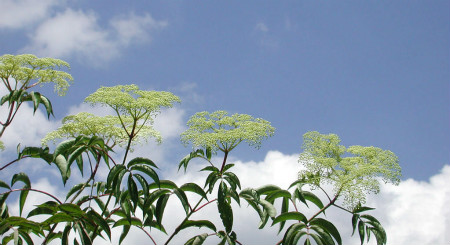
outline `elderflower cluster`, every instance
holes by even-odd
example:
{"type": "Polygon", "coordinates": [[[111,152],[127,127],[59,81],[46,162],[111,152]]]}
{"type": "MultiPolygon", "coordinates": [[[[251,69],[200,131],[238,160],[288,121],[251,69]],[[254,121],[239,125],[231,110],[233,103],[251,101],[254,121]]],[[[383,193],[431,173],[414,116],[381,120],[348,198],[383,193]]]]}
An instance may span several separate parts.
{"type": "Polygon", "coordinates": [[[329,184],[333,185],[335,195],[343,196],[344,205],[348,207],[354,207],[359,203],[365,203],[367,194],[372,193],[378,193],[380,189],[380,180],[397,185],[400,182],[401,170],[397,156],[390,151],[381,149],[376,147],[351,146],[347,148],[339,144],[340,140],[338,136],[334,134],[323,135],[317,132],[309,132],[304,135],[304,142],[302,147],[304,151],[300,156],[299,161],[305,166],[305,170],[300,171],[299,178],[304,179],[310,184],[317,187],[323,184],[329,184]]]}
{"type": "MultiPolygon", "coordinates": [[[[49,133],[41,141],[43,145],[47,145],[50,142],[54,142],[57,140],[67,138],[74,138],[80,136],[97,136],[104,139],[104,140],[112,145],[117,145],[121,147],[125,146],[128,141],[129,137],[125,130],[130,131],[134,120],[130,116],[125,116],[119,119],[119,117],[110,115],[106,116],[96,116],[90,113],[82,112],[75,115],[71,115],[64,118],[62,122],[62,126],[56,130],[49,133]]],[[[162,139],[160,134],[149,125],[142,125],[140,130],[135,137],[136,142],[144,141],[148,138],[151,137],[155,138],[157,142],[161,142],[162,139]]]]}
{"type": "Polygon", "coordinates": [[[180,102],[180,99],[176,96],[169,92],[163,91],[149,91],[139,90],[137,85],[131,84],[133,85],[121,85],[110,87],[102,87],[88,97],[84,100],[92,105],[99,104],[103,106],[108,106],[115,110],[120,116],[127,115],[139,120],[143,118],[149,119],[152,114],[159,112],[161,107],[172,107],[174,102],[180,102]]]}
{"type": "Polygon", "coordinates": [[[187,124],[189,128],[180,136],[183,143],[188,144],[190,141],[194,147],[201,147],[210,148],[214,153],[218,150],[225,152],[229,152],[230,151],[243,141],[247,142],[250,145],[259,148],[263,139],[273,136],[275,129],[268,121],[245,114],[238,114],[228,115],[228,112],[224,111],[218,111],[211,113],[205,111],[197,113],[191,117],[187,124]]]}
{"type": "Polygon", "coordinates": [[[7,55],[0,56],[0,77],[8,88],[9,89],[27,89],[36,85],[46,83],[55,83],[55,90],[60,96],[64,95],[73,79],[69,73],[57,70],[63,68],[71,68],[67,62],[58,59],[50,58],[38,58],[34,55],[29,54],[17,55],[11,55],[7,54],[7,55]],[[16,84],[11,84],[11,82],[18,83],[16,84]],[[8,78],[14,79],[12,81],[8,78]]]}

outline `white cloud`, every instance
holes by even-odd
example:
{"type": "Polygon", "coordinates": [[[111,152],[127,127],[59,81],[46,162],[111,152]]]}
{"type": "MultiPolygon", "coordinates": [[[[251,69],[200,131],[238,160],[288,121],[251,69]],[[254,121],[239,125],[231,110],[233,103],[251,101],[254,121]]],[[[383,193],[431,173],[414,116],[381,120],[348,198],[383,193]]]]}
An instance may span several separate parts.
{"type": "MultiPolygon", "coordinates": [[[[43,108],[39,108],[33,116],[33,109],[30,103],[23,103],[12,122],[10,126],[7,127],[1,139],[3,142],[7,150],[15,151],[17,145],[20,143],[22,147],[27,146],[40,146],[40,141],[49,131],[53,130],[57,127],[58,123],[54,122],[51,116],[49,120],[43,110],[43,108]]],[[[8,106],[7,103],[0,107],[0,121],[4,122],[8,114],[8,106]]],[[[5,94],[6,89],[2,86],[0,89],[0,97],[5,94]]]]}
{"type": "Polygon", "coordinates": [[[100,26],[97,15],[92,11],[73,10],[69,8],[44,21],[38,25],[35,32],[29,34],[31,43],[22,49],[23,52],[29,52],[34,53],[40,56],[48,56],[60,58],[65,58],[74,56],[82,62],[86,62],[95,66],[103,66],[104,63],[116,58],[121,54],[121,50],[133,44],[152,40],[150,35],[153,31],[162,29],[167,26],[167,21],[156,21],[148,14],[141,16],[133,14],[126,15],[114,18],[110,20],[108,28],[100,26]]]}
{"type": "Polygon", "coordinates": [[[269,31],[269,29],[265,23],[261,22],[260,22],[256,24],[255,29],[258,31],[265,33],[269,31]]]}
{"type": "Polygon", "coordinates": [[[52,8],[60,4],[62,1],[54,0],[41,0],[37,1],[33,0],[2,0],[0,3],[0,9],[2,10],[2,14],[0,16],[0,28],[9,28],[13,29],[26,27],[32,25],[48,16],[52,8]]]}
{"type": "Polygon", "coordinates": [[[132,13],[128,16],[123,16],[115,18],[111,20],[111,25],[116,31],[118,35],[118,41],[123,45],[127,46],[133,41],[146,41],[150,39],[149,30],[156,30],[165,28],[169,23],[166,21],[157,21],[151,17],[148,13],[143,16],[138,16],[132,13]]]}
{"type": "MultiPolygon", "coordinates": [[[[370,196],[366,205],[377,208],[371,214],[378,218],[388,233],[388,244],[404,245],[411,244],[423,244],[427,245],[444,244],[449,241],[450,213],[446,206],[450,200],[450,187],[447,182],[450,177],[450,166],[446,165],[440,173],[432,177],[429,182],[421,182],[410,179],[403,182],[398,186],[384,185],[380,194],[370,196]]],[[[249,185],[255,187],[268,183],[274,184],[286,189],[289,184],[295,180],[301,167],[297,162],[298,154],[288,155],[275,151],[269,151],[263,162],[243,162],[237,161],[233,171],[239,176],[244,188],[249,185]]],[[[244,201],[241,208],[234,207],[235,219],[235,228],[239,240],[244,244],[275,244],[283,237],[277,236],[277,227],[267,227],[263,230],[258,230],[257,226],[259,221],[258,216],[251,208],[247,208],[244,201]]],[[[357,233],[352,238],[351,215],[335,207],[327,212],[327,218],[337,226],[341,234],[344,244],[360,244],[357,233]]],[[[198,172],[200,166],[195,164],[189,167],[188,172],[184,175],[172,173],[168,175],[170,179],[174,180],[179,184],[191,181],[201,184],[200,180],[205,179],[205,173],[198,172]]],[[[182,209],[176,201],[170,207],[176,208],[174,212],[171,211],[165,221],[168,227],[175,227],[176,218],[183,214],[182,209]]],[[[194,218],[196,219],[211,218],[220,224],[214,204],[194,218]]],[[[135,244],[147,238],[139,230],[125,240],[131,244],[135,244]]],[[[174,244],[184,241],[196,234],[201,234],[202,230],[192,229],[191,232],[180,234],[174,244]]],[[[218,242],[212,239],[205,244],[214,244],[218,242]]],[[[376,244],[375,238],[372,237],[369,244],[376,244]]],[[[158,239],[164,236],[157,235],[158,239]]],[[[306,209],[305,213],[311,212],[306,209]]]]}

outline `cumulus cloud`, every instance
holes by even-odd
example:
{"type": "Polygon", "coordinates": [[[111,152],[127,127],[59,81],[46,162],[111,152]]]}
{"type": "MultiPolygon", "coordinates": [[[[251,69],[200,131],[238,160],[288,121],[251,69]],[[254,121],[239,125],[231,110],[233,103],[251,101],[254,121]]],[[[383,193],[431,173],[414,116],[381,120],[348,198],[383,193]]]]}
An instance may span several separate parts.
{"type": "MultiPolygon", "coordinates": [[[[23,146],[39,146],[41,138],[45,136],[46,133],[56,128],[58,124],[53,121],[48,119],[46,114],[45,114],[40,107],[33,115],[33,106],[29,103],[23,103],[15,117],[11,125],[7,127],[1,139],[5,146],[7,151],[11,149],[15,151],[16,147],[19,143],[23,146]]],[[[8,107],[6,102],[4,105],[0,107],[0,121],[4,122],[8,113],[8,107]]],[[[6,88],[0,86],[0,97],[6,93],[6,88]]]]}
{"type": "MultiPolygon", "coordinates": [[[[450,227],[450,214],[446,205],[450,200],[450,187],[447,182],[450,177],[450,165],[446,165],[440,173],[434,176],[427,183],[410,179],[403,182],[398,186],[384,185],[380,194],[370,196],[366,205],[377,208],[370,213],[378,218],[388,233],[388,244],[404,245],[413,244],[444,244],[449,241],[448,231],[450,227]]],[[[262,162],[248,162],[234,161],[237,165],[233,168],[242,182],[243,187],[248,186],[258,187],[264,184],[271,183],[286,189],[296,178],[301,167],[297,161],[298,154],[288,155],[275,151],[270,151],[262,162]]],[[[235,222],[234,228],[237,232],[239,241],[245,244],[275,244],[283,237],[277,236],[277,227],[267,227],[268,229],[258,230],[257,226],[259,222],[258,215],[250,208],[246,207],[245,200],[240,208],[234,206],[235,222]]],[[[344,244],[360,244],[359,238],[356,233],[352,238],[351,215],[345,211],[335,208],[327,211],[327,218],[337,226],[341,234],[344,244]]],[[[198,163],[189,167],[187,174],[168,173],[168,178],[174,180],[179,184],[189,182],[195,182],[201,184],[200,180],[206,178],[205,173],[196,171],[201,168],[198,163]]],[[[173,229],[179,221],[179,217],[184,215],[182,209],[178,201],[175,198],[168,208],[172,208],[165,218],[166,228],[173,229]]],[[[220,224],[220,220],[217,216],[216,205],[211,205],[206,209],[202,210],[201,214],[197,215],[194,219],[210,218],[220,224]]],[[[126,242],[132,244],[138,243],[148,238],[140,231],[136,230],[127,238],[126,242]]],[[[182,233],[173,243],[176,244],[185,241],[189,238],[204,231],[192,228],[191,232],[182,233]]],[[[155,237],[164,241],[164,236],[156,232],[155,237]]],[[[217,244],[216,240],[212,239],[205,244],[217,244]]],[[[369,244],[377,244],[373,236],[369,244]]],[[[113,244],[118,241],[114,239],[113,244]]]]}
{"type": "Polygon", "coordinates": [[[50,13],[52,8],[60,4],[62,1],[54,0],[41,0],[37,1],[33,0],[2,0],[0,3],[0,9],[3,10],[0,16],[0,28],[7,28],[14,29],[26,27],[35,23],[45,18],[50,13]]]}
{"type": "Polygon", "coordinates": [[[148,13],[141,16],[130,14],[117,17],[111,19],[107,27],[99,25],[99,19],[96,13],[92,11],[75,10],[68,8],[68,9],[42,21],[37,27],[35,31],[29,34],[30,42],[22,51],[34,53],[40,56],[48,56],[60,58],[76,57],[81,61],[96,66],[103,66],[104,63],[116,58],[121,54],[121,50],[133,44],[151,41],[151,32],[162,29],[167,26],[167,21],[158,21],[152,18],[148,13]]]}

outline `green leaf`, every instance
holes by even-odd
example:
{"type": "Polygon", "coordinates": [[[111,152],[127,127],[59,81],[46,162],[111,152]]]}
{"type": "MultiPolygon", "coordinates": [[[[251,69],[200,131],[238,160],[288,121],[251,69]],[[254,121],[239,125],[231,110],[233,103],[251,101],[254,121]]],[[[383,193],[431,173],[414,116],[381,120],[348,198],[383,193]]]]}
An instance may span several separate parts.
{"type": "Polygon", "coordinates": [[[119,220],[114,223],[113,227],[124,226],[129,226],[134,225],[132,226],[142,227],[142,225],[143,225],[141,220],[135,217],[132,217],[131,220],[126,219],[128,218],[123,218],[119,220]]]}
{"type": "Polygon", "coordinates": [[[356,229],[357,223],[359,219],[360,216],[357,214],[353,214],[352,219],[352,226],[353,230],[352,235],[353,236],[356,229]]]}
{"type": "Polygon", "coordinates": [[[133,174],[133,176],[137,179],[140,184],[141,185],[144,196],[146,198],[148,197],[149,193],[148,185],[149,185],[145,178],[142,175],[138,174],[133,174]]]}
{"type": "MultiPolygon", "coordinates": [[[[323,241],[322,241],[321,237],[320,237],[317,235],[313,233],[310,233],[309,236],[310,236],[316,241],[317,245],[324,245],[323,241]]],[[[328,245],[327,243],[326,245],[328,245]]]]}
{"type": "Polygon", "coordinates": [[[5,188],[10,190],[11,189],[10,186],[1,180],[0,181],[0,187],[5,188]]]}
{"type": "Polygon", "coordinates": [[[121,244],[126,237],[130,229],[130,226],[128,225],[124,225],[123,228],[122,232],[119,239],[119,245],[121,244]]]}
{"type": "Polygon", "coordinates": [[[297,243],[297,242],[303,235],[307,234],[309,234],[301,230],[307,227],[306,226],[304,223],[295,223],[290,226],[285,233],[283,239],[283,244],[286,245],[293,245],[297,243]]]}
{"type": "Polygon", "coordinates": [[[307,221],[306,217],[301,213],[299,212],[289,212],[281,214],[273,220],[272,226],[276,224],[277,223],[284,221],[291,220],[295,220],[300,221],[304,223],[308,222],[307,221]]]}
{"type": "Polygon", "coordinates": [[[111,232],[110,228],[108,224],[103,218],[102,216],[95,211],[91,209],[91,210],[87,212],[87,216],[104,231],[107,235],[110,240],[111,240],[111,232]]]}
{"type": "Polygon", "coordinates": [[[183,190],[179,189],[181,188],[177,188],[173,190],[174,194],[176,194],[176,195],[182,204],[183,207],[186,213],[186,216],[189,213],[190,207],[187,197],[183,190]]]}
{"type": "Polygon", "coordinates": [[[182,190],[186,192],[187,191],[195,193],[199,195],[205,199],[208,200],[207,196],[203,189],[198,185],[194,183],[185,183],[179,188],[182,190]]]}
{"type": "Polygon", "coordinates": [[[371,210],[374,210],[375,208],[368,207],[362,206],[360,205],[361,204],[357,205],[353,211],[353,213],[359,213],[371,210]]]}
{"type": "MultiPolygon", "coordinates": [[[[66,200],[68,200],[70,196],[76,192],[77,192],[82,189],[85,184],[83,183],[75,185],[68,191],[68,192],[66,196],[66,200]]],[[[89,184],[85,186],[87,187],[91,186],[89,185],[89,184]]]]}
{"type": "Polygon", "coordinates": [[[227,201],[226,198],[227,192],[227,188],[224,182],[221,182],[219,186],[218,193],[218,197],[217,202],[219,214],[226,231],[228,233],[232,231],[233,221],[233,214],[231,206],[227,201]]]}
{"type": "Polygon", "coordinates": [[[133,176],[130,174],[128,177],[128,179],[127,184],[129,193],[134,206],[135,207],[137,206],[138,198],[139,200],[139,195],[136,183],[135,182],[133,179],[133,176]]]}
{"type": "Polygon", "coordinates": [[[110,171],[107,178],[107,188],[113,188],[112,184],[114,183],[112,182],[116,180],[118,175],[123,171],[126,171],[126,167],[123,165],[115,165],[110,171]]]}
{"type": "Polygon", "coordinates": [[[83,164],[82,160],[80,162],[80,158],[82,159],[82,153],[86,151],[89,148],[86,146],[81,146],[72,152],[69,156],[67,160],[69,165],[69,166],[75,161],[77,161],[78,169],[79,167],[80,172],[82,175],[83,177],[83,164]]]}
{"type": "Polygon", "coordinates": [[[169,189],[173,189],[178,188],[176,184],[173,182],[169,180],[160,180],[159,183],[153,183],[149,184],[149,189],[164,188],[169,189]]]}
{"type": "Polygon", "coordinates": [[[185,244],[186,245],[202,245],[208,236],[207,232],[202,234],[198,235],[188,240],[185,244]]]}
{"type": "Polygon", "coordinates": [[[75,221],[75,218],[72,216],[68,214],[64,213],[57,213],[47,219],[43,222],[44,225],[48,225],[60,223],[65,222],[71,222],[75,221]]]}
{"type": "Polygon", "coordinates": [[[165,208],[168,200],[170,196],[170,194],[165,194],[161,196],[160,196],[157,202],[155,210],[155,214],[154,214],[156,218],[158,224],[161,224],[165,208]]]}
{"type": "Polygon", "coordinates": [[[68,163],[63,155],[58,155],[54,160],[54,162],[60,171],[63,183],[65,185],[67,181],[70,176],[70,169],[68,163]]]}
{"type": "Polygon", "coordinates": [[[55,159],[54,160],[60,155],[64,155],[62,156],[68,155],[67,153],[73,146],[76,142],[76,139],[72,139],[64,141],[57,145],[57,146],[55,149],[54,155],[55,159]]]}
{"type": "Polygon", "coordinates": [[[361,245],[364,243],[365,233],[365,224],[361,219],[358,224],[358,229],[361,242],[361,245]]]}
{"type": "Polygon", "coordinates": [[[225,176],[230,178],[226,178],[226,179],[229,183],[231,185],[237,185],[241,190],[241,185],[239,179],[234,173],[230,172],[226,172],[222,174],[225,176]]]}
{"type": "Polygon", "coordinates": [[[264,208],[264,209],[270,217],[274,218],[275,217],[277,213],[275,208],[272,203],[269,202],[263,199],[262,198],[259,202],[264,208]]]}
{"type": "Polygon", "coordinates": [[[158,168],[156,164],[151,160],[147,158],[140,157],[136,157],[130,161],[129,162],[127,166],[129,168],[133,166],[134,165],[138,164],[142,164],[147,165],[151,167],[158,168]]]}
{"type": "Polygon", "coordinates": [[[330,222],[322,218],[316,218],[310,221],[311,226],[312,225],[315,225],[320,227],[333,236],[333,237],[337,242],[340,245],[342,245],[342,240],[340,236],[339,232],[335,226],[330,222]]]}
{"type": "Polygon", "coordinates": [[[266,185],[256,189],[257,192],[261,195],[267,195],[272,192],[275,191],[281,190],[281,188],[277,186],[273,185],[266,185]]]}
{"type": "Polygon", "coordinates": [[[30,180],[29,180],[28,176],[24,173],[16,173],[18,174],[14,174],[11,181],[11,186],[12,186],[18,181],[20,181],[24,183],[25,184],[25,188],[30,188],[31,186],[30,180]]]}
{"type": "Polygon", "coordinates": [[[130,170],[140,171],[144,173],[150,177],[151,178],[152,178],[155,183],[159,183],[160,182],[159,178],[157,174],[152,168],[147,165],[143,164],[136,164],[138,163],[134,164],[130,167],[130,170]]]}
{"type": "MultiPolygon", "coordinates": [[[[11,181],[11,186],[12,186],[18,181],[20,181],[24,183],[25,184],[23,188],[26,189],[31,188],[31,184],[29,179],[28,176],[24,173],[16,173],[18,174],[14,174],[11,181]]],[[[22,216],[22,213],[25,202],[29,192],[29,190],[23,190],[20,192],[19,203],[19,215],[22,216]]]]}
{"type": "Polygon", "coordinates": [[[315,195],[311,192],[307,191],[302,191],[302,194],[305,199],[313,203],[320,209],[322,209],[324,206],[321,200],[315,195]]]}
{"type": "Polygon", "coordinates": [[[82,210],[81,210],[80,206],[79,206],[75,204],[69,203],[65,203],[58,206],[59,209],[64,212],[75,217],[81,217],[85,215],[84,211],[82,210]]]}
{"type": "Polygon", "coordinates": [[[44,95],[40,95],[40,102],[45,106],[48,118],[51,116],[49,115],[53,115],[52,105],[50,100],[46,97],[44,95]]]}
{"type": "Polygon", "coordinates": [[[289,191],[285,190],[276,190],[278,191],[274,191],[267,195],[267,197],[265,199],[270,202],[272,202],[278,198],[282,198],[280,197],[287,198],[291,199],[291,193],[289,191]]]}
{"type": "Polygon", "coordinates": [[[180,231],[187,228],[192,227],[200,227],[198,228],[204,227],[208,228],[216,232],[216,228],[214,224],[211,222],[207,220],[186,220],[186,221],[182,223],[182,224],[178,230],[180,231]]]}
{"type": "Polygon", "coordinates": [[[333,239],[328,232],[321,228],[320,226],[312,225],[311,228],[313,230],[317,233],[320,239],[324,244],[329,245],[334,245],[335,243],[333,239]]]}
{"type": "Polygon", "coordinates": [[[71,225],[70,224],[69,222],[65,227],[62,234],[61,243],[63,245],[68,245],[68,240],[70,232],[72,229],[71,225]]]}

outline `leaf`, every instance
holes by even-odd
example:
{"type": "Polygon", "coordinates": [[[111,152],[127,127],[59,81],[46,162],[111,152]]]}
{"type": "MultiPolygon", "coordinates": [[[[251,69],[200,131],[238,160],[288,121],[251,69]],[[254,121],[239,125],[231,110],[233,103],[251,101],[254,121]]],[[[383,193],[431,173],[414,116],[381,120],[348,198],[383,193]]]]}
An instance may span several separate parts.
{"type": "Polygon", "coordinates": [[[145,199],[148,197],[149,193],[148,185],[149,185],[145,178],[142,175],[138,174],[133,174],[133,175],[139,182],[142,188],[142,189],[145,199]]]}
{"type": "Polygon", "coordinates": [[[128,179],[127,184],[129,193],[134,206],[135,207],[137,206],[138,198],[139,200],[139,195],[136,183],[135,182],[133,179],[133,176],[130,174],[128,177],[128,179]]]}
{"type": "Polygon", "coordinates": [[[291,198],[291,193],[289,191],[285,190],[276,190],[278,191],[274,191],[267,195],[267,197],[265,199],[270,202],[272,202],[278,198],[282,197],[285,198],[291,198]]]}
{"type": "Polygon", "coordinates": [[[65,222],[72,222],[76,219],[74,217],[68,214],[64,213],[57,213],[47,219],[43,222],[44,225],[48,225],[60,223],[65,222]]]}
{"type": "Polygon", "coordinates": [[[283,244],[287,245],[291,245],[296,244],[299,239],[304,235],[308,233],[305,232],[301,230],[307,227],[306,226],[304,223],[295,223],[290,226],[285,233],[283,239],[283,244]]]}
{"type": "Polygon", "coordinates": [[[315,225],[320,227],[333,236],[333,237],[337,242],[340,245],[342,245],[342,240],[340,236],[339,232],[335,226],[330,222],[322,218],[316,218],[310,221],[311,226],[312,225],[315,225]]]}
{"type": "Polygon", "coordinates": [[[110,171],[107,178],[107,188],[113,188],[112,183],[113,185],[113,181],[115,181],[120,172],[125,171],[126,171],[126,167],[123,165],[115,165],[110,171]]]}
{"type": "Polygon", "coordinates": [[[208,200],[207,196],[203,189],[198,185],[194,183],[185,183],[179,188],[182,190],[186,192],[187,191],[195,193],[199,195],[205,199],[208,200]]]}
{"type": "Polygon", "coordinates": [[[128,225],[124,225],[123,228],[122,232],[119,239],[119,245],[121,244],[127,235],[130,229],[130,226],[128,225]]]}
{"type": "Polygon", "coordinates": [[[264,208],[269,216],[273,218],[275,217],[277,213],[275,208],[272,203],[269,202],[263,199],[262,198],[259,202],[264,208]]]}
{"type": "Polygon", "coordinates": [[[67,181],[70,176],[70,170],[68,166],[68,163],[63,155],[58,155],[54,160],[54,162],[60,171],[64,187],[67,181]]]}
{"type": "Polygon", "coordinates": [[[91,208],[91,210],[87,212],[88,217],[104,231],[108,236],[111,241],[111,232],[110,228],[108,224],[103,218],[102,216],[93,210],[91,208]]]}
{"type": "Polygon", "coordinates": [[[133,166],[134,165],[138,164],[142,164],[150,166],[156,168],[158,168],[156,164],[151,160],[147,158],[140,157],[136,157],[130,161],[129,162],[127,166],[129,168],[133,166]]]}
{"type": "MultiPolygon", "coordinates": [[[[68,192],[66,196],[66,200],[68,200],[70,196],[76,192],[77,192],[83,188],[84,184],[85,183],[81,183],[81,184],[74,185],[68,192]]],[[[88,187],[91,185],[86,185],[86,187],[88,187]]]]}
{"type": "Polygon", "coordinates": [[[63,155],[64,156],[68,154],[65,154],[69,151],[76,142],[76,139],[72,139],[64,141],[57,145],[57,146],[55,149],[54,156],[55,158],[54,161],[59,155],[63,155]]]}
{"type": "Polygon", "coordinates": [[[333,245],[335,244],[333,239],[328,232],[323,229],[322,228],[318,226],[312,225],[311,228],[313,230],[317,233],[320,239],[323,243],[324,244],[329,245],[333,245]]]}
{"type": "Polygon", "coordinates": [[[273,185],[266,185],[256,189],[257,192],[261,195],[267,195],[272,192],[275,191],[281,190],[281,188],[277,186],[273,185]]]}
{"type": "Polygon", "coordinates": [[[226,172],[222,174],[225,176],[230,178],[226,178],[227,180],[230,184],[231,185],[237,185],[241,190],[241,185],[239,179],[234,173],[230,172],[226,172]]]}
{"type": "Polygon", "coordinates": [[[160,182],[159,178],[157,174],[152,168],[147,165],[143,164],[135,164],[130,167],[130,170],[134,170],[143,172],[151,178],[152,178],[155,183],[159,183],[160,182]]]}
{"type": "Polygon", "coordinates": [[[352,226],[353,230],[352,235],[353,236],[356,229],[357,223],[360,216],[357,214],[353,214],[352,219],[352,226]]]}
{"type": "Polygon", "coordinates": [[[141,220],[135,217],[132,217],[131,220],[126,219],[128,218],[123,218],[119,220],[114,223],[113,227],[124,226],[129,226],[134,225],[132,226],[142,227],[142,225],[143,225],[141,220]]]}
{"type": "Polygon", "coordinates": [[[24,188],[30,188],[31,186],[30,180],[29,180],[28,176],[24,173],[16,173],[18,174],[14,174],[11,181],[11,186],[12,186],[18,181],[20,181],[24,183],[26,187],[24,188]]]}
{"type": "Polygon", "coordinates": [[[18,174],[14,174],[11,181],[11,186],[12,186],[18,181],[20,181],[24,183],[25,184],[23,188],[25,189],[20,192],[19,203],[19,215],[22,216],[22,213],[25,202],[29,192],[29,190],[24,190],[31,188],[31,184],[29,179],[27,175],[24,173],[16,173],[18,174]]]}
{"type": "Polygon", "coordinates": [[[233,214],[231,206],[226,200],[227,188],[224,182],[221,182],[219,186],[218,193],[218,197],[217,201],[218,209],[220,216],[221,219],[227,233],[231,232],[233,224],[233,214]]]}
{"type": "Polygon", "coordinates": [[[207,220],[186,220],[186,221],[182,223],[178,230],[180,231],[187,228],[192,227],[200,227],[198,228],[204,227],[208,228],[216,232],[216,228],[214,224],[211,222],[207,220]]]}
{"type": "Polygon", "coordinates": [[[311,192],[307,191],[302,191],[302,194],[305,199],[313,203],[320,209],[322,209],[324,206],[322,202],[316,195],[311,192]]]}
{"type": "Polygon", "coordinates": [[[181,202],[184,209],[186,213],[186,216],[189,212],[190,206],[186,195],[183,190],[179,189],[181,188],[177,188],[173,190],[174,194],[176,194],[176,195],[181,202]]]}
{"type": "Polygon", "coordinates": [[[208,236],[207,232],[202,234],[198,235],[188,240],[185,244],[186,245],[202,245],[208,236]]]}
{"type": "Polygon", "coordinates": [[[299,212],[289,212],[281,214],[273,220],[272,226],[276,224],[277,223],[284,221],[291,220],[295,220],[300,221],[304,223],[308,222],[307,221],[306,217],[301,213],[299,212]]]}
{"type": "Polygon", "coordinates": [[[374,210],[375,208],[368,207],[362,206],[360,205],[361,204],[357,205],[353,211],[353,213],[360,213],[365,211],[374,210]]]}
{"type": "Polygon", "coordinates": [[[65,203],[58,206],[59,209],[64,212],[75,217],[79,217],[80,218],[85,215],[84,211],[81,210],[80,206],[79,206],[75,204],[69,203],[65,203]]]}
{"type": "Polygon", "coordinates": [[[155,210],[155,214],[154,214],[156,218],[158,224],[161,224],[164,212],[164,210],[166,206],[168,200],[170,196],[169,194],[165,194],[161,196],[160,197],[157,202],[155,210]]]}
{"type": "Polygon", "coordinates": [[[11,189],[10,186],[1,180],[0,181],[0,187],[5,188],[10,190],[11,189]]]}
{"type": "Polygon", "coordinates": [[[365,224],[361,219],[358,224],[358,229],[361,242],[361,245],[364,243],[365,233],[365,228],[364,230],[365,224]]]}
{"type": "Polygon", "coordinates": [[[176,184],[173,182],[169,180],[160,180],[159,183],[153,183],[149,184],[149,189],[162,188],[173,189],[178,188],[176,184]]]}

